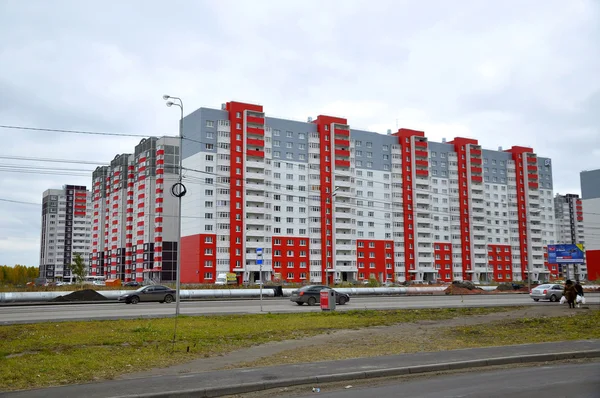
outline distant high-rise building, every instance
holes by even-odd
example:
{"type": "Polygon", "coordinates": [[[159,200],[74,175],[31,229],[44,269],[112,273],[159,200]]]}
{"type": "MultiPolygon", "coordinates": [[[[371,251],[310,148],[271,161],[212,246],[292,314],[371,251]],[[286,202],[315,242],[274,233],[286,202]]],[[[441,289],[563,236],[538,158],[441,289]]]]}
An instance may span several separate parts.
{"type": "Polygon", "coordinates": [[[66,185],[61,189],[48,189],[43,193],[42,212],[41,246],[40,253],[40,277],[57,281],[71,281],[73,277],[70,269],[76,254],[80,254],[89,267],[91,244],[91,195],[85,186],[66,185]]]}
{"type": "MultiPolygon", "coordinates": [[[[557,194],[554,199],[555,218],[557,238],[557,244],[581,244],[585,245],[584,228],[584,218],[582,201],[577,194],[569,194],[563,195],[557,194]]],[[[567,265],[562,265],[559,270],[561,278],[567,276],[571,278],[582,279],[586,278],[587,272],[585,264],[571,264],[567,265]]]]}
{"type": "Polygon", "coordinates": [[[587,279],[592,280],[596,280],[600,279],[600,169],[588,171],[581,171],[580,177],[582,196],[583,222],[586,253],[587,279]]]}
{"type": "Polygon", "coordinates": [[[175,281],[176,272],[178,229],[178,200],[170,192],[171,186],[178,181],[179,159],[179,139],[170,137],[142,139],[135,148],[133,153],[116,155],[109,165],[98,167],[93,173],[93,195],[91,275],[109,278],[118,278],[124,281],[175,281]]]}

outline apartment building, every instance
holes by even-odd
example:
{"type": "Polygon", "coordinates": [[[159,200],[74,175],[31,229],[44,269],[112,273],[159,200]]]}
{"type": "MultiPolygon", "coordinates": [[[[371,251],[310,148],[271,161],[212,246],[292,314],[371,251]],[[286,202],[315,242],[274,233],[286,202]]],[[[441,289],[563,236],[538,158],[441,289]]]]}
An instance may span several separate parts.
{"type": "MultiPolygon", "coordinates": [[[[569,194],[563,195],[557,194],[554,199],[555,217],[557,232],[557,244],[585,244],[583,206],[582,201],[577,194],[569,194]]],[[[569,277],[584,280],[587,276],[586,264],[566,264],[559,266],[559,277],[569,277]]]]}
{"type": "Polygon", "coordinates": [[[600,169],[595,170],[585,171],[580,172],[580,179],[582,195],[582,202],[584,235],[586,254],[587,280],[600,280],[600,169]]]}
{"type": "Polygon", "coordinates": [[[236,272],[239,282],[278,279],[296,282],[329,283],[340,281],[376,279],[380,281],[431,281],[435,280],[514,281],[526,279],[530,272],[533,280],[547,280],[558,275],[556,266],[546,264],[546,245],[556,243],[551,160],[536,155],[532,148],[514,146],[507,150],[485,150],[474,139],[458,138],[448,142],[430,142],[423,131],[401,129],[388,135],[351,128],[345,118],[322,115],[304,122],[267,117],[262,106],[229,101],[219,109],[201,108],[184,118],[183,164],[187,194],[182,201],[182,282],[187,283],[210,283],[222,272],[236,272]]]}
{"type": "Polygon", "coordinates": [[[73,277],[71,270],[71,265],[76,254],[80,254],[89,266],[89,256],[91,249],[91,195],[85,186],[66,185],[61,189],[49,189],[43,192],[42,201],[42,220],[40,258],[40,277],[53,281],[71,281],[73,277]]]}
{"type": "Polygon", "coordinates": [[[174,281],[176,277],[176,269],[178,237],[178,200],[170,194],[170,187],[178,181],[179,159],[179,139],[170,137],[142,139],[132,153],[119,154],[106,166],[99,167],[93,172],[92,213],[92,244],[90,274],[94,275],[118,278],[124,281],[174,281]]]}

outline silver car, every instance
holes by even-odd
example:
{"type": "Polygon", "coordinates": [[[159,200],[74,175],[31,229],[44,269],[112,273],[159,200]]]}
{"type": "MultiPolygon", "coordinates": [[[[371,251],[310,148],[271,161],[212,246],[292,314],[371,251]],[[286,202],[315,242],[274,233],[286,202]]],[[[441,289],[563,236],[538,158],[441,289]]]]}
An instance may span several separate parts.
{"type": "Polygon", "coordinates": [[[564,287],[558,284],[544,284],[536,287],[532,289],[530,293],[530,297],[535,301],[544,300],[550,300],[551,302],[555,302],[559,301],[563,294],[564,287]]]}

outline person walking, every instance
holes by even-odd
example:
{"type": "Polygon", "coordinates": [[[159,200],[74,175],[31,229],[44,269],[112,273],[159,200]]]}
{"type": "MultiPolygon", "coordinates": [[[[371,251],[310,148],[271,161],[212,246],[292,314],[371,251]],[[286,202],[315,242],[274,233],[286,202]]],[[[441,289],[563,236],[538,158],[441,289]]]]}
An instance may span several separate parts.
{"type": "Polygon", "coordinates": [[[569,304],[569,308],[575,308],[575,302],[577,294],[576,288],[575,287],[571,280],[567,280],[564,288],[563,295],[566,299],[568,304],[569,304]]]}
{"type": "MultiPolygon", "coordinates": [[[[578,279],[576,282],[574,286],[576,291],[577,295],[581,297],[582,301],[583,301],[584,294],[583,287],[578,279]]],[[[577,303],[577,307],[579,308],[581,306],[580,303],[577,303]]]]}

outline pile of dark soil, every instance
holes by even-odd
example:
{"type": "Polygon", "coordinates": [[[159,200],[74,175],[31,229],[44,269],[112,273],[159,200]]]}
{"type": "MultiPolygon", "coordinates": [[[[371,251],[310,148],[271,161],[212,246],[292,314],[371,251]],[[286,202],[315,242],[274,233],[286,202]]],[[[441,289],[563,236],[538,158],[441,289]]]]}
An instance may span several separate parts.
{"type": "Polygon", "coordinates": [[[482,289],[478,288],[469,289],[468,287],[461,287],[465,285],[452,284],[447,288],[443,291],[447,295],[466,295],[483,294],[487,294],[487,292],[482,289]]]}
{"type": "Polygon", "coordinates": [[[103,301],[108,300],[106,297],[94,290],[90,289],[86,289],[84,290],[76,291],[64,296],[59,296],[49,301],[56,302],[62,302],[85,301],[103,301]]]}

